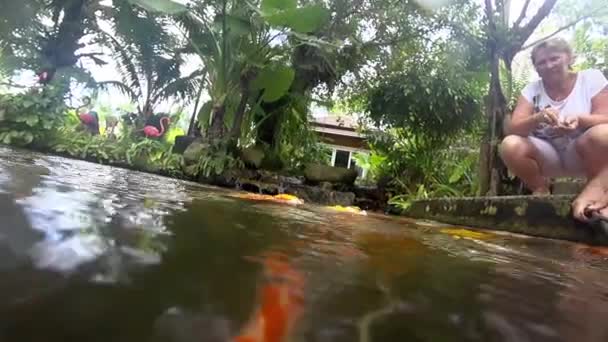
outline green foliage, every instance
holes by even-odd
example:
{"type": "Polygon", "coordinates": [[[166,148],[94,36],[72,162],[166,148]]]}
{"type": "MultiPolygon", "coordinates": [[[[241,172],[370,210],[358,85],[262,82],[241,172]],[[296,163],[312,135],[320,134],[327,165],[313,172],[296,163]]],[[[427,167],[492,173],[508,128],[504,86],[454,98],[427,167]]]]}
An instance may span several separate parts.
{"type": "Polygon", "coordinates": [[[363,181],[370,180],[377,180],[381,176],[383,171],[384,165],[387,161],[387,156],[380,154],[376,151],[373,151],[369,153],[361,153],[357,152],[353,154],[352,158],[354,159],[357,166],[367,171],[366,179],[363,181]]]}
{"type": "Polygon", "coordinates": [[[55,130],[62,125],[67,113],[67,108],[64,103],[62,95],[66,89],[60,85],[50,85],[42,88],[33,88],[24,93],[15,95],[11,94],[0,94],[0,138],[0,142],[7,144],[26,146],[33,143],[42,144],[46,143],[55,130]]]}
{"type": "Polygon", "coordinates": [[[367,111],[369,115],[377,124],[403,128],[426,136],[433,139],[444,141],[446,136],[457,134],[463,129],[468,127],[480,117],[481,111],[480,101],[481,89],[476,82],[475,73],[467,73],[449,66],[443,61],[428,60],[428,62],[411,65],[403,72],[396,72],[380,80],[379,85],[373,88],[365,95],[367,100],[367,111]]]}
{"type": "Polygon", "coordinates": [[[507,101],[509,111],[507,112],[512,112],[512,109],[514,109],[521,92],[529,82],[530,78],[530,74],[534,71],[531,69],[525,70],[520,70],[518,74],[511,72],[511,73],[503,68],[501,70],[505,75],[501,77],[501,83],[503,88],[508,90],[505,94],[507,101]]]}
{"type": "Polygon", "coordinates": [[[297,4],[297,0],[262,0],[261,3],[261,10],[267,12],[271,12],[290,9],[296,8],[297,4]]]}
{"type": "Polygon", "coordinates": [[[584,23],[578,26],[575,31],[573,41],[573,47],[576,52],[577,58],[576,68],[580,69],[595,68],[603,71],[608,76],[608,41],[603,33],[608,32],[608,16],[605,21],[600,22],[595,25],[589,22],[584,23]]]}
{"type": "Polygon", "coordinates": [[[272,102],[276,101],[285,95],[288,91],[294,79],[295,74],[293,69],[282,65],[269,65],[260,72],[256,79],[252,82],[253,89],[260,91],[263,90],[262,100],[266,102],[272,102]]]}
{"type": "MultiPolygon", "coordinates": [[[[384,179],[388,180],[387,191],[392,197],[390,203],[407,207],[413,200],[425,198],[449,196],[472,196],[476,194],[477,190],[476,174],[477,170],[478,152],[475,142],[478,137],[474,134],[468,133],[465,140],[448,139],[448,145],[439,145],[421,135],[409,135],[406,131],[393,129],[387,132],[378,132],[370,136],[371,156],[367,158],[373,176],[380,181],[384,179]]],[[[356,162],[363,167],[368,167],[364,158],[358,158],[363,160],[356,162]]]]}
{"type": "Polygon", "coordinates": [[[291,105],[280,113],[273,113],[279,117],[280,123],[273,138],[280,143],[272,149],[274,153],[278,155],[279,159],[284,162],[286,169],[293,171],[302,170],[307,163],[319,163],[329,165],[331,160],[331,151],[320,143],[318,134],[312,130],[310,122],[313,118],[307,115],[308,109],[307,107],[308,99],[293,95],[290,97],[291,105]]]}
{"type": "Polygon", "coordinates": [[[127,0],[134,4],[138,5],[147,10],[169,14],[178,14],[186,11],[187,7],[175,2],[168,0],[127,0]]]}
{"type": "Polygon", "coordinates": [[[305,44],[312,38],[304,33],[314,30],[326,23],[329,16],[327,10],[315,5],[298,7],[297,1],[273,1],[251,2],[223,0],[210,3],[196,2],[188,14],[177,19],[184,29],[193,51],[200,57],[208,72],[205,78],[208,93],[211,99],[199,112],[199,118],[204,127],[211,126],[209,134],[221,139],[226,131],[225,127],[231,127],[235,139],[242,138],[242,126],[246,132],[250,132],[250,127],[255,126],[252,113],[260,113],[260,102],[271,103],[279,100],[286,96],[292,87],[296,72],[289,64],[289,54],[298,46],[305,44]]]}
{"type": "Polygon", "coordinates": [[[284,10],[277,10],[263,13],[263,17],[273,26],[290,28],[297,32],[304,33],[310,33],[315,31],[329,19],[329,14],[326,9],[320,6],[307,6],[309,7],[297,8],[288,8],[284,10]]]}
{"type": "Polygon", "coordinates": [[[230,143],[226,141],[217,141],[204,150],[204,152],[195,166],[195,173],[206,178],[223,174],[226,171],[245,167],[243,161],[237,157],[232,148],[230,143]]]}
{"type": "Polygon", "coordinates": [[[98,53],[80,53],[79,50],[94,41],[87,36],[96,31],[96,18],[98,1],[78,0],[26,0],[22,1],[0,0],[0,48],[4,49],[4,55],[10,61],[11,71],[32,70],[36,72],[47,71],[50,79],[54,78],[56,71],[60,71],[65,68],[79,68],[81,76],[85,71],[77,63],[82,59],[88,59],[97,64],[106,63],[97,57],[98,53]]]}
{"type": "Polygon", "coordinates": [[[478,158],[477,151],[469,154],[463,158],[460,154],[449,151],[442,151],[434,155],[439,154],[441,159],[433,161],[435,163],[424,164],[425,179],[421,182],[413,183],[409,186],[405,183],[407,180],[397,178],[393,182],[393,187],[406,190],[399,190],[399,195],[390,198],[389,203],[406,209],[416,200],[432,198],[447,197],[452,197],[475,196],[477,192],[477,185],[476,174],[478,163],[478,158]]]}
{"type": "Polygon", "coordinates": [[[162,141],[142,138],[134,139],[130,131],[123,132],[119,139],[113,139],[99,135],[94,136],[88,133],[78,129],[79,124],[62,127],[54,137],[51,149],[56,152],[64,153],[72,157],[84,159],[104,164],[108,164],[135,166],[148,171],[160,171],[175,176],[180,176],[183,163],[182,157],[171,152],[173,146],[162,141]]]}

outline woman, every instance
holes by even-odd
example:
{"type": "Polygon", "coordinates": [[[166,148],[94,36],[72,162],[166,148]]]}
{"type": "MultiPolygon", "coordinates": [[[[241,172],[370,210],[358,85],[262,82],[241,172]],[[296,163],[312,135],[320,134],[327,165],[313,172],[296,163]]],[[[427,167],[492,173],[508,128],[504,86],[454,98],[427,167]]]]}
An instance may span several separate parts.
{"type": "Polygon", "coordinates": [[[600,71],[592,69],[576,72],[571,69],[574,59],[571,47],[563,39],[555,38],[538,44],[532,51],[532,62],[541,79],[530,84],[523,90],[506,131],[507,136],[502,142],[500,148],[501,157],[510,171],[520,178],[535,195],[548,194],[549,188],[547,178],[568,176],[573,177],[582,176],[588,179],[585,188],[573,203],[573,215],[578,219],[584,221],[589,220],[590,210],[608,217],[608,135],[608,80],[600,71]]]}

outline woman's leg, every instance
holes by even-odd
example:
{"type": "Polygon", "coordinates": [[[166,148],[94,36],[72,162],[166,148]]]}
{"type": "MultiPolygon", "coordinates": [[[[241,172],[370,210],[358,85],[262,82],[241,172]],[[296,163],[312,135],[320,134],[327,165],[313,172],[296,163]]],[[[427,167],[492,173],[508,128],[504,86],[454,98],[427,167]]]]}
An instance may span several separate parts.
{"type": "Polygon", "coordinates": [[[545,194],[549,193],[549,188],[546,176],[559,173],[561,169],[561,164],[559,155],[551,144],[543,140],[533,137],[525,137],[514,135],[508,135],[502,142],[499,149],[500,156],[509,170],[522,180],[531,191],[535,194],[545,194]]]}
{"type": "Polygon", "coordinates": [[[575,144],[576,151],[580,158],[586,174],[588,178],[588,183],[573,203],[573,213],[574,217],[580,220],[586,220],[585,211],[587,209],[598,211],[604,216],[608,216],[608,124],[601,124],[593,127],[586,131],[582,136],[578,138],[575,144]]]}
{"type": "Polygon", "coordinates": [[[590,180],[596,177],[608,164],[608,124],[601,124],[590,128],[576,140],[575,146],[576,150],[580,157],[588,177],[590,180]]]}

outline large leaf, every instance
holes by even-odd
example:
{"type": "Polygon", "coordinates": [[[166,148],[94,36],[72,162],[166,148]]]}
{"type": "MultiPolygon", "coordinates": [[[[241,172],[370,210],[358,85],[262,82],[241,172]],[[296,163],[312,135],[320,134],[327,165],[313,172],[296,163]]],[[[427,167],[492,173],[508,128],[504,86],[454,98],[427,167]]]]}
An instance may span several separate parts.
{"type": "Polygon", "coordinates": [[[30,144],[34,139],[34,137],[32,133],[28,132],[23,132],[21,136],[25,145],[30,144]]]}
{"type": "Polygon", "coordinates": [[[3,134],[3,137],[2,142],[5,144],[10,144],[12,140],[12,136],[11,133],[13,132],[8,132],[5,134],[3,134]]]}
{"type": "Polygon", "coordinates": [[[307,33],[312,32],[316,30],[329,20],[330,14],[324,7],[314,5],[306,7],[290,9],[286,10],[267,13],[262,14],[269,24],[276,26],[281,26],[290,28],[296,32],[307,33]]]}
{"type": "Polygon", "coordinates": [[[26,117],[25,122],[29,127],[34,127],[39,122],[39,118],[35,115],[30,115],[26,117]]]}
{"type": "Polygon", "coordinates": [[[278,10],[295,9],[297,5],[297,0],[262,0],[261,7],[262,11],[267,12],[275,11],[278,10]]]}
{"type": "Polygon", "coordinates": [[[279,99],[287,93],[295,77],[295,73],[293,69],[286,66],[278,65],[267,67],[262,71],[253,82],[254,89],[264,89],[262,100],[266,102],[273,102],[279,99]]]}
{"type": "Polygon", "coordinates": [[[221,16],[223,15],[217,15],[214,21],[214,26],[217,31],[221,31],[223,27],[223,20],[225,17],[226,25],[227,29],[229,33],[238,36],[242,36],[248,34],[251,30],[251,25],[248,19],[237,16],[231,15],[221,16]]]}
{"type": "Polygon", "coordinates": [[[209,124],[211,116],[211,112],[213,108],[213,101],[209,101],[204,104],[201,107],[198,114],[197,118],[199,122],[199,125],[203,126],[207,126],[209,124]]]}
{"type": "Polygon", "coordinates": [[[182,13],[186,11],[187,7],[183,5],[170,0],[127,0],[132,3],[140,6],[148,11],[159,12],[172,15],[182,13]]]}

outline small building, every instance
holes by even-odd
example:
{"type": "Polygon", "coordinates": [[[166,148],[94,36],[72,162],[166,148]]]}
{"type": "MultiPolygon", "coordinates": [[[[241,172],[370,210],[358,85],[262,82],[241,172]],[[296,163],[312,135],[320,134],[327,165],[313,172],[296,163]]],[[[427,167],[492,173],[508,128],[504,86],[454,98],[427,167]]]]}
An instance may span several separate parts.
{"type": "Polygon", "coordinates": [[[319,134],[322,143],[332,151],[331,162],[332,166],[359,170],[359,178],[365,178],[367,171],[357,166],[353,157],[354,153],[358,153],[369,154],[370,151],[364,135],[357,131],[357,123],[353,118],[345,116],[338,117],[336,116],[315,117],[311,122],[312,129],[319,134]]]}

